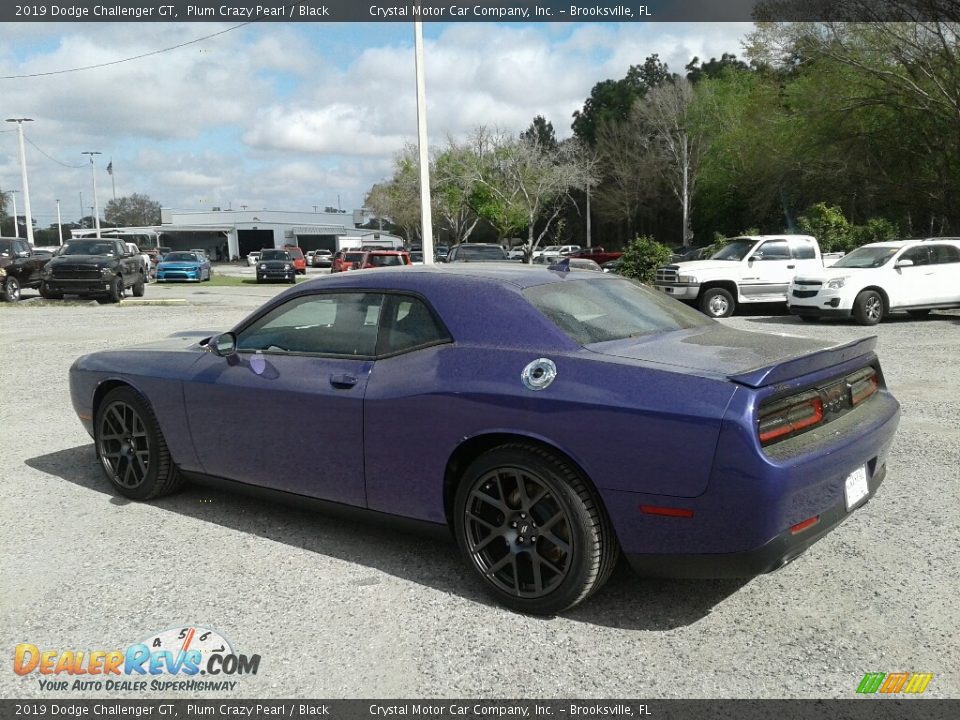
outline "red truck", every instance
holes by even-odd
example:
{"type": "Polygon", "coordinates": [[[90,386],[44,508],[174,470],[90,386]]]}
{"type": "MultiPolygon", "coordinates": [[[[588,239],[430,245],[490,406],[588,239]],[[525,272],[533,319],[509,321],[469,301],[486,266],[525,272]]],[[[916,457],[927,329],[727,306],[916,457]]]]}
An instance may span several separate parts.
{"type": "Polygon", "coordinates": [[[569,257],[574,258],[585,258],[593,260],[598,264],[602,266],[606,262],[618,259],[623,255],[623,252],[617,251],[607,251],[602,247],[585,248],[577,252],[570,254],[569,257]]]}

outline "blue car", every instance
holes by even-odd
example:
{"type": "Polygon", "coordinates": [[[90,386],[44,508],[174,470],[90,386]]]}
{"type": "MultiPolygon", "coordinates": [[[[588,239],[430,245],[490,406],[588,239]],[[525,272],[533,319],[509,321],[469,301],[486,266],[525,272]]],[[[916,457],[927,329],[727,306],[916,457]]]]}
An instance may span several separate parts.
{"type": "Polygon", "coordinates": [[[749,576],[774,570],[792,560],[872,498],[886,475],[886,456],[899,421],[899,405],[887,390],[871,336],[843,344],[734,330],[624,277],[557,267],[469,263],[378,269],[317,279],[283,291],[228,332],[187,332],[146,348],[104,351],[80,357],[70,369],[72,405],[94,442],[98,461],[116,492],[139,501],[159,498],[189,481],[211,483],[327,508],[358,509],[376,520],[409,519],[452,532],[477,580],[496,600],[519,611],[551,615],[574,606],[602,587],[622,554],[641,574],[688,577],[749,576]],[[333,448],[318,462],[315,446],[333,448]]]}
{"type": "Polygon", "coordinates": [[[182,281],[209,281],[212,276],[212,267],[208,257],[195,252],[188,252],[174,251],[166,254],[157,266],[156,275],[156,280],[160,282],[175,280],[182,281]]]}

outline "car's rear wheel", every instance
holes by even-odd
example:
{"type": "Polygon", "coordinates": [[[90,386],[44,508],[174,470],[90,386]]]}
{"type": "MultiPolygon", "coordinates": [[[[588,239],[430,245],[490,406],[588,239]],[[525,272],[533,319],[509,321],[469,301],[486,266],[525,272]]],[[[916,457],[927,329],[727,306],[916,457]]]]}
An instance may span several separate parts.
{"type": "Polygon", "coordinates": [[[171,458],[165,441],[153,412],[146,400],[130,387],[119,387],[109,392],[100,404],[95,417],[94,428],[97,455],[108,478],[118,492],[132,499],[147,500],[171,493],[183,485],[183,479],[171,458]]]}
{"type": "Polygon", "coordinates": [[[135,297],[143,297],[145,294],[145,278],[141,275],[138,281],[134,284],[132,288],[132,292],[135,297]]]}
{"type": "Polygon", "coordinates": [[[735,308],[735,301],[731,293],[727,290],[723,288],[712,288],[703,292],[699,301],[699,309],[705,314],[713,318],[722,318],[729,317],[733,312],[735,308]]]}
{"type": "Polygon", "coordinates": [[[502,603],[516,610],[536,614],[554,614],[576,605],[600,587],[609,576],[618,556],[618,547],[605,512],[579,472],[565,461],[538,447],[524,444],[509,444],[486,452],[467,467],[458,487],[454,503],[454,528],[456,537],[466,561],[478,574],[486,590],[502,603]]]}
{"type": "Polygon", "coordinates": [[[3,299],[8,302],[18,302],[21,296],[21,290],[19,281],[15,277],[9,276],[3,284],[2,293],[3,299]]]}
{"type": "Polygon", "coordinates": [[[853,303],[853,315],[857,323],[862,325],[869,326],[878,324],[881,320],[884,314],[884,304],[883,299],[877,291],[871,290],[864,290],[858,294],[853,303]]]}

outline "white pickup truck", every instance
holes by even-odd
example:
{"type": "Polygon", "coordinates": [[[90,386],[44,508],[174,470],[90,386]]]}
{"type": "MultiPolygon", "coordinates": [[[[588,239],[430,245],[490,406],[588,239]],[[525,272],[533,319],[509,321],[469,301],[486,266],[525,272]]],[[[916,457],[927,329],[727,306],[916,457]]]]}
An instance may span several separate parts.
{"type": "Polygon", "coordinates": [[[728,317],[740,303],[786,302],[789,285],[797,273],[821,270],[841,256],[840,254],[823,259],[816,238],[805,235],[769,235],[765,236],[742,236],[729,239],[724,246],[709,259],[671,264],[656,270],[655,286],[657,290],[678,299],[696,304],[703,313],[715,318],[728,317]]]}

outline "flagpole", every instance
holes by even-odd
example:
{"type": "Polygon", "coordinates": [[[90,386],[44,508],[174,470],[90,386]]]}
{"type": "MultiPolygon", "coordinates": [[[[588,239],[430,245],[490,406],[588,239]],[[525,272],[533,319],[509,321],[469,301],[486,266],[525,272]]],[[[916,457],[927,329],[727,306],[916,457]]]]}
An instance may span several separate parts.
{"type": "Polygon", "coordinates": [[[114,175],[112,161],[112,156],[108,166],[108,171],[111,177],[112,187],[112,192],[113,200],[116,201],[115,177],[114,175]]]}

